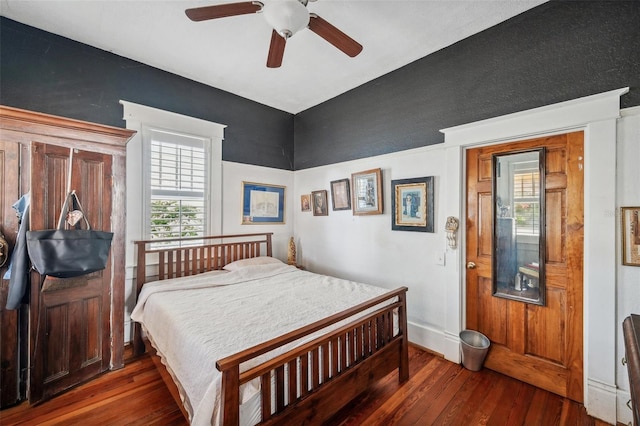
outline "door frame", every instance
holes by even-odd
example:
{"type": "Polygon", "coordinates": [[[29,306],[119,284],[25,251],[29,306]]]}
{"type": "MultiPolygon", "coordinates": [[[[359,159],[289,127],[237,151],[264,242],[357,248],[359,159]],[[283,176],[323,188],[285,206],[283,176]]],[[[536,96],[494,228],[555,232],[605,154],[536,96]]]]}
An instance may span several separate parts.
{"type": "Polygon", "coordinates": [[[607,92],[441,130],[445,134],[446,180],[448,188],[461,188],[460,192],[450,191],[442,197],[446,216],[455,216],[461,220],[457,256],[448,255],[453,264],[448,276],[453,284],[456,280],[458,285],[447,286],[443,352],[446,359],[460,363],[459,332],[465,328],[465,300],[466,262],[464,250],[466,178],[465,173],[466,149],[577,131],[584,131],[585,166],[584,223],[584,399],[587,412],[593,416],[611,423],[617,422],[617,408],[624,406],[624,401],[617,397],[616,374],[616,296],[615,287],[616,265],[616,202],[615,193],[616,171],[616,132],[617,120],[620,116],[620,97],[629,91],[628,87],[607,92]]]}

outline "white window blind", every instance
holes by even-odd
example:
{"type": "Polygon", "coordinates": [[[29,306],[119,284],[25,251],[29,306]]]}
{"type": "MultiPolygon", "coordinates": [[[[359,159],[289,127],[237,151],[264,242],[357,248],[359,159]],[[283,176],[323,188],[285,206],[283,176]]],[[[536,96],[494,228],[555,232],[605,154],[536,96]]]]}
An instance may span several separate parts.
{"type": "Polygon", "coordinates": [[[515,171],[513,184],[515,219],[516,217],[516,232],[520,234],[538,235],[540,231],[540,175],[538,167],[537,168],[523,169],[515,171]]]}
{"type": "Polygon", "coordinates": [[[207,215],[207,201],[205,196],[207,189],[205,141],[203,139],[156,130],[152,130],[150,134],[151,138],[150,149],[150,239],[156,239],[203,236],[206,231],[207,215]]]}

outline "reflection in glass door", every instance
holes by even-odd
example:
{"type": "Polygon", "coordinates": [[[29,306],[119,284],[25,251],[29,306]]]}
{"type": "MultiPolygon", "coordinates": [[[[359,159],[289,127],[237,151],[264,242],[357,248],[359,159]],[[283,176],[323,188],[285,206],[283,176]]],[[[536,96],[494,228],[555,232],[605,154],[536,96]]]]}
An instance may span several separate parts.
{"type": "Polygon", "coordinates": [[[493,270],[493,295],[541,305],[545,304],[544,277],[544,196],[544,178],[544,148],[531,151],[493,155],[493,239],[494,243],[493,270]]]}

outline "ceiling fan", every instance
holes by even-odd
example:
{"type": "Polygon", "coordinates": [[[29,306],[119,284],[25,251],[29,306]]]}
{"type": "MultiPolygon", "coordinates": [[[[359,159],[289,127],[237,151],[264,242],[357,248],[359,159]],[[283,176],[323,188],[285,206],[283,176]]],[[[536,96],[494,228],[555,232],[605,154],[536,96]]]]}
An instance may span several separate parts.
{"type": "Polygon", "coordinates": [[[283,59],[286,40],[302,29],[308,28],[315,33],[349,56],[356,57],[364,47],[340,30],[319,16],[308,11],[306,7],[308,2],[317,0],[271,0],[265,4],[259,1],[250,1],[208,6],[188,9],[184,12],[193,21],[199,21],[262,12],[269,25],[273,28],[267,60],[267,67],[272,68],[280,67],[283,59]]]}

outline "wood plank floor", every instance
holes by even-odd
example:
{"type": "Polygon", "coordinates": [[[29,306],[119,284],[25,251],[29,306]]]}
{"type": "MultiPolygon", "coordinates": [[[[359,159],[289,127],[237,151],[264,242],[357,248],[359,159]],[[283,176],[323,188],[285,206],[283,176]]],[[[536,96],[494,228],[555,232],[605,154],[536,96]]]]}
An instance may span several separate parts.
{"type": "MultiPolygon", "coordinates": [[[[479,372],[470,372],[462,367],[414,346],[410,346],[410,380],[402,386],[398,384],[397,373],[392,373],[331,418],[325,425],[572,425],[585,425],[602,426],[607,424],[587,416],[584,406],[486,369],[479,372]]],[[[31,407],[26,403],[0,411],[0,425],[187,425],[186,421],[163,383],[150,358],[145,356],[127,363],[124,369],[107,373],[88,383],[73,389],[47,402],[31,407]]]]}

